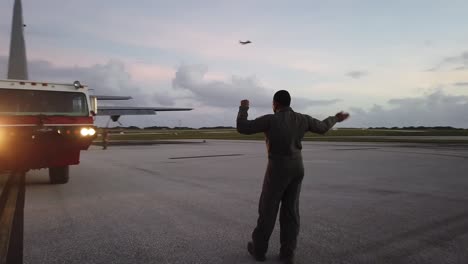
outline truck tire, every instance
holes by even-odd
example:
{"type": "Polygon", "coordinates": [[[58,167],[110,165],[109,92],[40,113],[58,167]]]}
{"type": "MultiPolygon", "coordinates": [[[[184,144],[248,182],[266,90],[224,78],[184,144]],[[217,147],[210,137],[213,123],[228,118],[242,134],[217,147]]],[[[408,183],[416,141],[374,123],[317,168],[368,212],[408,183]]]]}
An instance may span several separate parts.
{"type": "Polygon", "coordinates": [[[59,167],[49,168],[49,173],[50,183],[53,184],[66,184],[69,180],[69,166],[61,166],[63,167],[59,167]]]}

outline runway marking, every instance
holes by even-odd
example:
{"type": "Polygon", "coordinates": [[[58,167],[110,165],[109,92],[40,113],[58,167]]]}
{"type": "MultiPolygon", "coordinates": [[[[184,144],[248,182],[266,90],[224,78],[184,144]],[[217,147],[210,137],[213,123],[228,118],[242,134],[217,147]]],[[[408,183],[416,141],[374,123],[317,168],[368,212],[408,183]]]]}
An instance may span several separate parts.
{"type": "Polygon", "coordinates": [[[333,160],[326,160],[322,159],[319,159],[315,160],[304,160],[303,163],[337,163],[337,161],[333,160]]]}
{"type": "Polygon", "coordinates": [[[2,194],[4,187],[5,189],[6,183],[9,178],[6,173],[2,173],[1,175],[0,173],[0,194],[2,194]]]}
{"type": "Polygon", "coordinates": [[[186,159],[203,158],[220,157],[227,157],[238,156],[242,156],[245,154],[226,154],[222,155],[212,155],[194,156],[176,157],[172,157],[168,159],[186,159]]]}
{"type": "MultiPolygon", "coordinates": [[[[15,213],[17,197],[19,192],[19,186],[16,186],[16,184],[12,183],[11,188],[7,194],[5,206],[2,211],[2,214],[0,220],[0,242],[1,246],[0,250],[1,254],[0,263],[6,263],[9,248],[9,244],[13,221],[15,213]]],[[[13,177],[15,176],[10,176],[13,177]]]]}
{"type": "Polygon", "coordinates": [[[24,197],[24,173],[11,173],[6,177],[3,175],[8,180],[2,180],[2,185],[4,185],[0,194],[0,264],[9,263],[13,263],[10,261],[15,260],[14,263],[22,263],[23,223],[24,197]]]}
{"type": "Polygon", "coordinates": [[[332,149],[335,150],[342,150],[346,151],[361,150],[375,150],[380,148],[348,148],[346,149],[332,149]]]}

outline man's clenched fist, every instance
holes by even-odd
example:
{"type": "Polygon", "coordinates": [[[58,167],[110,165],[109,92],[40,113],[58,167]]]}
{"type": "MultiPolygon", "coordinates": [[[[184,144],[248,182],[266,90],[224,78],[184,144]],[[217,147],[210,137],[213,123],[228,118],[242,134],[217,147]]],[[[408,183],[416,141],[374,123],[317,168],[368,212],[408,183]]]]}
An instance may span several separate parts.
{"type": "Polygon", "coordinates": [[[245,99],[241,101],[240,104],[241,107],[249,107],[249,100],[245,99]]]}
{"type": "Polygon", "coordinates": [[[335,115],[339,123],[340,122],[341,122],[349,118],[350,114],[349,116],[349,113],[343,112],[344,111],[340,112],[335,115]]]}

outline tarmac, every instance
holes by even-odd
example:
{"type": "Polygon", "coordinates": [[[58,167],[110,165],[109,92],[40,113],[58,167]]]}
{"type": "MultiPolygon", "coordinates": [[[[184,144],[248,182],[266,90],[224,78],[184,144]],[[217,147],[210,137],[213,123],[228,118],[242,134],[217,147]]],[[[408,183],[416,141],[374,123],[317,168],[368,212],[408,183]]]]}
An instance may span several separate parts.
{"type": "MultiPolygon", "coordinates": [[[[67,185],[49,185],[46,170],[30,171],[27,176],[25,216],[24,263],[256,263],[245,250],[256,222],[258,202],[267,161],[265,143],[258,141],[214,141],[174,144],[159,144],[147,146],[110,146],[106,151],[94,146],[88,151],[82,153],[81,165],[71,167],[71,179],[67,185]]],[[[303,151],[306,176],[303,183],[300,203],[301,227],[297,252],[297,263],[309,264],[314,263],[468,263],[468,147],[464,145],[452,145],[306,142],[303,151]]],[[[272,235],[266,263],[280,263],[277,258],[279,247],[279,224],[272,235]]]]}

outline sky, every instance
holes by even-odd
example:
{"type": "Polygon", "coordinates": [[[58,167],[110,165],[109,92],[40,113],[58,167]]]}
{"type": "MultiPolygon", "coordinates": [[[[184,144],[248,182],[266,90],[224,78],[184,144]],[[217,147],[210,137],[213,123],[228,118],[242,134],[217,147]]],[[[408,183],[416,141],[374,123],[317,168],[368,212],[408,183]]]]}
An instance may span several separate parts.
{"type": "MultiPolygon", "coordinates": [[[[468,128],[468,30],[467,1],[437,1],[433,0],[391,1],[366,0],[316,1],[239,0],[235,1],[167,1],[145,0],[134,1],[50,0],[23,0],[26,45],[31,80],[71,82],[78,80],[89,85],[95,94],[131,95],[136,99],[126,103],[140,106],[193,107],[191,112],[164,112],[154,116],[128,116],[120,118],[123,125],[152,126],[234,126],[240,99],[250,99],[249,119],[271,113],[271,100],[275,91],[285,89],[291,93],[293,110],[321,119],[343,110],[351,113],[351,118],[338,127],[415,126],[450,126],[468,128]],[[251,40],[252,44],[240,45],[238,40],[251,40]]],[[[13,0],[0,1],[0,76],[6,77],[13,0]]],[[[107,119],[99,118],[98,123],[106,123],[107,119]]]]}

